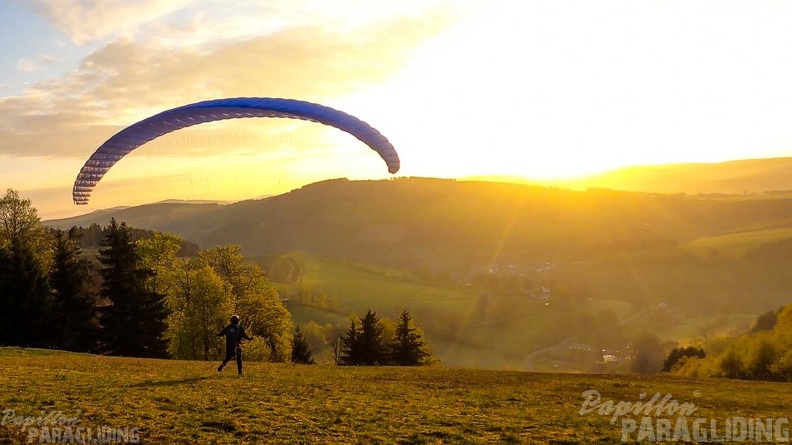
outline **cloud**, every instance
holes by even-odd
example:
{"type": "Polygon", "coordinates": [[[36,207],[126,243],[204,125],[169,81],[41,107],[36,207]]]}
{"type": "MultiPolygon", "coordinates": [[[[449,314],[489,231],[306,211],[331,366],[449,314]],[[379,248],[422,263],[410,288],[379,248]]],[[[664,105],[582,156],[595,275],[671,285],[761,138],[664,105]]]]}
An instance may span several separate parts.
{"type": "Polygon", "coordinates": [[[137,0],[133,1],[121,0],[28,0],[19,4],[30,8],[51,22],[74,42],[80,44],[104,38],[111,35],[124,35],[134,31],[139,26],[159,19],[192,3],[195,0],[137,0]]]}
{"type": "Polygon", "coordinates": [[[243,96],[264,96],[291,97],[322,102],[378,83],[398,72],[418,46],[444,28],[453,20],[453,16],[430,10],[431,14],[393,17],[342,32],[311,26],[286,29],[263,36],[200,47],[165,48],[158,39],[136,41],[129,38],[119,39],[100,48],[83,59],[78,68],[64,77],[38,83],[19,96],[0,98],[0,154],[23,156],[50,156],[85,157],[110,136],[125,126],[164,109],[211,98],[243,96]]]}
{"type": "Polygon", "coordinates": [[[58,60],[55,56],[47,55],[40,55],[33,58],[25,58],[18,60],[16,66],[18,71],[25,72],[32,72],[37,71],[46,67],[52,64],[58,60]]]}
{"type": "Polygon", "coordinates": [[[321,26],[327,29],[350,29],[398,15],[420,15],[429,8],[439,7],[461,9],[454,2],[447,0],[380,0],[376,2],[357,0],[269,0],[265,2],[257,0],[135,0],[15,0],[22,6],[30,9],[47,20],[74,42],[80,45],[109,38],[149,35],[177,46],[196,45],[220,38],[224,40],[255,35],[261,35],[291,27],[310,27],[321,26]]]}

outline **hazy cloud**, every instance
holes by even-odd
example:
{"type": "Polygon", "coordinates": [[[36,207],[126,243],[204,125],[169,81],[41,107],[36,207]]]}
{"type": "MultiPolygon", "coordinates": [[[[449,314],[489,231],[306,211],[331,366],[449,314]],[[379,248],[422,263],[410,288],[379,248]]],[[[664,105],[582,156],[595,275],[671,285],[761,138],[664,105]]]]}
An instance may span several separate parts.
{"type": "Polygon", "coordinates": [[[131,32],[141,25],[158,19],[167,14],[178,10],[189,4],[195,0],[137,0],[133,1],[123,0],[27,0],[19,4],[29,7],[51,22],[77,44],[82,44],[112,35],[123,35],[131,32]]]}
{"type": "Polygon", "coordinates": [[[40,55],[33,58],[25,58],[18,60],[17,65],[17,70],[24,72],[32,72],[37,71],[50,65],[58,60],[56,57],[49,55],[40,55]]]}

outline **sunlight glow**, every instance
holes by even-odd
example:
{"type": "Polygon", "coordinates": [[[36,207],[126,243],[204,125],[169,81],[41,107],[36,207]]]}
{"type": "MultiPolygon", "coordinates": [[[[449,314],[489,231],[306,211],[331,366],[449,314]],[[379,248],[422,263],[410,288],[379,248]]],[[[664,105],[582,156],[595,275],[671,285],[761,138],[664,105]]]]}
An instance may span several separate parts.
{"type": "MultiPolygon", "coordinates": [[[[291,97],[322,103],[360,117],[389,137],[403,161],[399,176],[461,177],[498,175],[542,180],[571,179],[627,166],[790,156],[792,148],[792,59],[791,4],[779,1],[689,0],[526,1],[486,0],[378,2],[355,0],[274,0],[270,3],[242,2],[237,10],[222,2],[180,2],[183,8],[160,4],[161,9],[132,8],[136,30],[90,29],[96,20],[87,4],[80,9],[88,21],[62,15],[55,3],[43,12],[54,27],[74,42],[92,41],[91,46],[70,45],[72,68],[44,81],[22,82],[32,66],[18,60],[50,60],[51,44],[5,61],[16,80],[0,102],[3,119],[0,170],[9,186],[30,190],[69,188],[81,163],[101,143],[121,128],[164,109],[208,99],[243,96],[291,97]],[[22,148],[37,145],[32,155],[22,148]]],[[[235,200],[287,191],[310,182],[340,177],[355,179],[390,178],[376,155],[354,138],[319,124],[273,120],[209,124],[176,132],[147,144],[113,169],[96,191],[96,206],[170,198],[235,200]],[[101,188],[123,183],[132,188],[103,202],[101,188]]]]}

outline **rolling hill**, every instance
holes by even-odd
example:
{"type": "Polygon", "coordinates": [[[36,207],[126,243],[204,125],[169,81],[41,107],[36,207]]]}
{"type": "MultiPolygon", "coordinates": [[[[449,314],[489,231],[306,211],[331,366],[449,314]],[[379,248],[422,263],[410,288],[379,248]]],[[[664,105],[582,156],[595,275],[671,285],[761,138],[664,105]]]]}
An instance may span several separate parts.
{"type": "Polygon", "coordinates": [[[627,167],[574,179],[562,180],[533,181],[511,177],[485,176],[470,179],[561,187],[582,190],[590,188],[606,188],[629,191],[638,191],[654,193],[719,194],[744,194],[748,193],[761,194],[767,192],[792,190],[792,158],[772,158],[770,159],[753,159],[711,163],[693,163],[627,167]]]}
{"type": "Polygon", "coordinates": [[[111,217],[126,222],[131,226],[175,233],[206,247],[231,243],[241,245],[246,255],[271,255],[289,251],[302,251],[312,254],[395,267],[425,267],[452,272],[488,266],[495,263],[528,263],[567,260],[584,260],[603,255],[681,245],[701,238],[792,226],[792,196],[780,194],[748,196],[695,196],[636,193],[597,189],[581,191],[513,184],[419,178],[400,178],[387,181],[351,181],[340,179],[312,184],[282,195],[227,205],[160,203],[47,222],[51,226],[69,227],[75,224],[107,224],[111,217]]]}

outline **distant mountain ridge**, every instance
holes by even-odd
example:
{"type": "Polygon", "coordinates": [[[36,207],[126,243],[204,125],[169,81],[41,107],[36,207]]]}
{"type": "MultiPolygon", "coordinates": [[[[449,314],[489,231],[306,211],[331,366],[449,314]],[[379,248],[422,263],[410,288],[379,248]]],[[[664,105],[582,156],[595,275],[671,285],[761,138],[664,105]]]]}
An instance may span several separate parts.
{"type": "Polygon", "coordinates": [[[589,188],[608,188],[618,190],[660,193],[713,194],[717,193],[730,194],[759,193],[783,190],[792,190],[792,157],[783,158],[753,159],[711,163],[693,163],[627,167],[571,180],[531,180],[509,176],[479,176],[465,179],[518,183],[562,187],[581,190],[589,188]]]}

